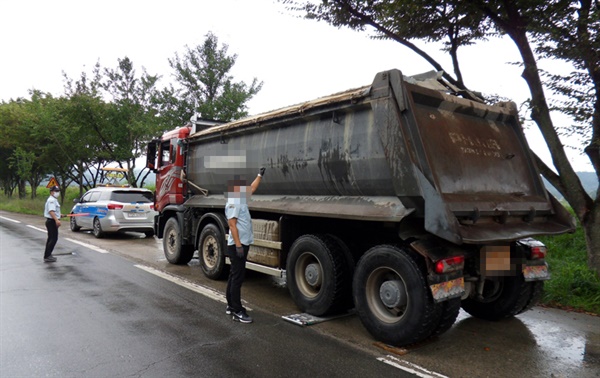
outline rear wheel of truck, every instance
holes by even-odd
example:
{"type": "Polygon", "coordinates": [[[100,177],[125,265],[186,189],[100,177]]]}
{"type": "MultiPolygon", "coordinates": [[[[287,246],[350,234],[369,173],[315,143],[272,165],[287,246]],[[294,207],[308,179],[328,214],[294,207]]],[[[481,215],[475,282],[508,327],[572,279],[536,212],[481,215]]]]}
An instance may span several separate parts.
{"type": "Polygon", "coordinates": [[[287,285],[292,298],[301,311],[317,316],[338,311],[343,308],[347,301],[344,292],[350,289],[351,277],[346,267],[345,257],[339,246],[334,239],[325,235],[305,235],[298,238],[291,247],[287,260],[287,285]]]}
{"type": "Polygon", "coordinates": [[[389,245],[380,245],[372,248],[363,255],[356,268],[353,283],[354,301],[358,315],[366,329],[378,340],[396,346],[409,345],[423,340],[430,336],[440,323],[440,308],[435,305],[427,284],[425,274],[408,252],[398,247],[389,245]]]}
{"type": "Polygon", "coordinates": [[[227,273],[225,258],[226,247],[225,242],[225,238],[219,227],[214,224],[207,224],[203,229],[201,233],[198,247],[200,263],[203,272],[206,277],[213,279],[222,279],[227,273]]]}
{"type": "Polygon", "coordinates": [[[516,276],[500,277],[496,280],[486,279],[481,298],[474,297],[470,297],[462,301],[462,307],[466,312],[475,317],[487,320],[499,320],[505,318],[511,317],[529,309],[540,299],[544,282],[525,282],[524,278],[521,273],[516,276]]]}
{"type": "Polygon", "coordinates": [[[164,230],[163,241],[163,250],[168,261],[173,264],[183,265],[188,263],[192,259],[194,250],[192,245],[181,245],[181,230],[176,218],[173,217],[167,220],[164,230]]]}
{"type": "Polygon", "coordinates": [[[456,320],[460,311],[461,305],[461,298],[453,298],[437,304],[436,305],[439,309],[440,314],[438,323],[432,332],[431,336],[438,336],[449,330],[452,326],[456,320]]]}

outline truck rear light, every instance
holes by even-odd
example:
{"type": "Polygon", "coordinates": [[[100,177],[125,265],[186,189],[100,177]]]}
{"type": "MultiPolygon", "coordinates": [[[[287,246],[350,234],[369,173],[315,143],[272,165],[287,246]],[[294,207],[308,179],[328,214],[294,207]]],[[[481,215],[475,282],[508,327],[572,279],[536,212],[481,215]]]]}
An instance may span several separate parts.
{"type": "Polygon", "coordinates": [[[441,274],[446,273],[462,270],[464,267],[464,256],[455,256],[436,261],[434,269],[437,274],[441,274]]]}
{"type": "Polygon", "coordinates": [[[531,259],[534,260],[541,259],[545,259],[547,251],[547,248],[544,246],[535,246],[531,248],[531,259]]]}
{"type": "Polygon", "coordinates": [[[154,210],[154,204],[151,204],[150,206],[150,210],[154,210]]]}
{"type": "Polygon", "coordinates": [[[123,209],[123,205],[120,204],[110,203],[107,206],[107,208],[110,210],[118,210],[123,209]]]}

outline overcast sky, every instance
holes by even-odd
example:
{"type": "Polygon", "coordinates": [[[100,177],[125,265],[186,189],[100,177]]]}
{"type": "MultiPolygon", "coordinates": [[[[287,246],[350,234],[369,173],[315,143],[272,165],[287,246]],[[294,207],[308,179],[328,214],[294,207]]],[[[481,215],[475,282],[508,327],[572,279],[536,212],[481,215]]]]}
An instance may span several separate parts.
{"type": "MultiPolygon", "coordinates": [[[[138,71],[145,67],[148,73],[162,75],[161,86],[172,80],[168,60],[177,52],[182,53],[185,45],[194,46],[202,43],[210,30],[217,36],[220,43],[229,45],[229,53],[239,55],[232,73],[236,81],[251,82],[254,77],[264,82],[263,88],[248,104],[251,115],[371,83],[377,72],[393,68],[400,69],[406,76],[432,70],[426,62],[396,42],[371,40],[366,33],[359,33],[296,17],[275,0],[171,0],[167,2],[152,0],[107,0],[100,2],[76,0],[0,0],[0,37],[2,42],[0,62],[0,100],[28,96],[28,91],[34,88],[57,96],[64,93],[62,71],[72,78],[78,78],[82,71],[90,72],[97,60],[104,67],[116,68],[118,58],[129,57],[138,71]]],[[[520,75],[520,69],[509,63],[518,61],[517,50],[510,41],[496,40],[460,51],[465,82],[470,88],[487,93],[495,93],[510,98],[519,103],[528,98],[528,90],[520,75]]],[[[526,132],[532,149],[549,163],[547,148],[534,128],[526,132]]],[[[569,150],[569,155],[577,170],[592,170],[586,158],[578,151],[569,150]]],[[[431,45],[426,50],[451,71],[450,61],[431,45]]]]}

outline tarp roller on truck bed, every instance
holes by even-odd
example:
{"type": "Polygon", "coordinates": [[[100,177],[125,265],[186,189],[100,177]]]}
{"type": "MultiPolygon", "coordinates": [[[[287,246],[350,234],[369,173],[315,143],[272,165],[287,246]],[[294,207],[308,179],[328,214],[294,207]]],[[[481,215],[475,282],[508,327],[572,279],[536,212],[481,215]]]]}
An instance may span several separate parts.
{"type": "Polygon", "coordinates": [[[447,88],[435,80],[413,84],[406,82],[398,69],[377,74],[371,85],[199,131],[190,136],[189,143],[196,146],[189,151],[187,172],[189,180],[209,191],[210,196],[195,196],[187,202],[187,206],[221,206],[227,180],[241,174],[252,180],[258,167],[266,166],[269,171],[268,180],[260,188],[250,206],[255,210],[338,218],[400,222],[403,218],[424,219],[425,230],[454,243],[480,243],[515,240],[534,235],[563,233],[573,227],[571,217],[545,190],[522,132],[514,105],[490,106],[444,93],[447,88]]]}

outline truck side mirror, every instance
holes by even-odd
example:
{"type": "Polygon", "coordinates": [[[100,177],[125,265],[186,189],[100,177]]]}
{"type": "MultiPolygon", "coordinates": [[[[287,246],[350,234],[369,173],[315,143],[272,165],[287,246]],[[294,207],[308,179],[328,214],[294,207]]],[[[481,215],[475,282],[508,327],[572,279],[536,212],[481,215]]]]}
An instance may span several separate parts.
{"type": "Polygon", "coordinates": [[[146,168],[147,168],[153,172],[157,172],[156,161],[157,148],[160,142],[159,140],[154,140],[149,143],[148,142],[147,151],[147,155],[146,168]]]}

